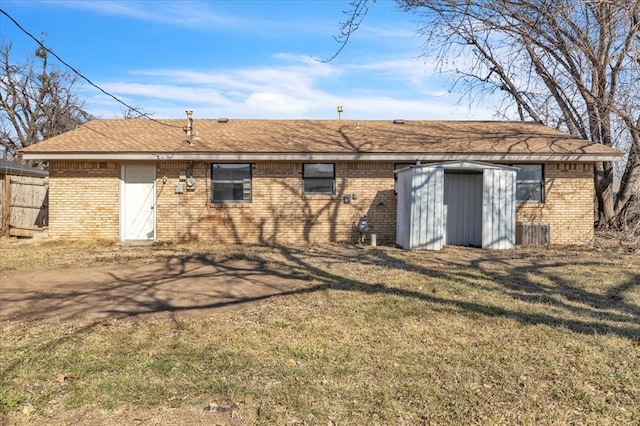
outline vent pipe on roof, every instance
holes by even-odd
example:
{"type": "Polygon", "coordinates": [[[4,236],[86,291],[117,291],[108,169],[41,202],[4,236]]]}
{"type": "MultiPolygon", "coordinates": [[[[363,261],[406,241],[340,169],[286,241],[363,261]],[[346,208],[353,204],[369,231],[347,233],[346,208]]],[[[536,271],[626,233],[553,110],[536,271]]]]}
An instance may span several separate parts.
{"type": "Polygon", "coordinates": [[[338,120],[342,120],[343,106],[337,106],[338,118],[338,120]]]}
{"type": "Polygon", "coordinates": [[[184,112],[186,112],[187,118],[187,123],[184,127],[183,129],[187,137],[187,141],[191,146],[193,143],[193,121],[192,114],[193,116],[193,111],[192,109],[188,109],[184,112]]]}

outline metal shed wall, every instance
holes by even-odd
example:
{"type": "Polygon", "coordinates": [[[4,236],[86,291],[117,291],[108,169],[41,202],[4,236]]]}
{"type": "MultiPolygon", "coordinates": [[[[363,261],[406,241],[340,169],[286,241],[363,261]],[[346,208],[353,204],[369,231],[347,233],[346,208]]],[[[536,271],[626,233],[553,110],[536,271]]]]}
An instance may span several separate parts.
{"type": "Polygon", "coordinates": [[[483,217],[482,240],[482,247],[488,249],[509,249],[515,247],[515,222],[516,214],[515,209],[516,173],[514,170],[502,169],[485,169],[483,172],[483,217]]]}
{"type": "Polygon", "coordinates": [[[515,247],[515,198],[516,168],[505,166],[469,161],[422,165],[418,165],[397,171],[398,177],[398,193],[396,243],[400,246],[407,249],[423,248],[433,250],[440,250],[445,243],[457,243],[470,244],[468,240],[487,249],[506,249],[515,247]],[[449,185],[445,186],[445,169],[454,175],[466,174],[478,177],[466,179],[456,176],[449,185]],[[451,221],[452,238],[446,242],[447,221],[451,221]],[[445,191],[449,192],[446,196],[449,202],[453,201],[445,216],[445,191]],[[465,231],[457,230],[468,219],[469,229],[465,231]],[[476,217],[469,216],[481,212],[481,224],[476,217]],[[468,212],[469,208],[476,211],[472,213],[468,212]],[[481,207],[477,202],[481,198],[481,207]],[[481,240],[476,236],[481,233],[481,240]]]}
{"type": "Polygon", "coordinates": [[[411,190],[412,174],[408,169],[400,173],[397,174],[397,180],[396,184],[397,192],[397,203],[396,226],[396,244],[404,248],[410,248],[411,216],[411,210],[412,192],[411,190]]]}
{"type": "Polygon", "coordinates": [[[421,249],[440,250],[444,244],[443,204],[444,184],[444,169],[435,167],[413,167],[398,172],[398,195],[396,243],[400,246],[407,249],[421,249]]]}

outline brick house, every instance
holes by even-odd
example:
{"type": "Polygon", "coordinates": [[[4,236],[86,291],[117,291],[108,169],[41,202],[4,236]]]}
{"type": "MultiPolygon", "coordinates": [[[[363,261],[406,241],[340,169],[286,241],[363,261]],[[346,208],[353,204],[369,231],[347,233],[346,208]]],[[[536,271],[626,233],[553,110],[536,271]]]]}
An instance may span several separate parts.
{"type": "Polygon", "coordinates": [[[517,223],[543,222],[547,225],[550,244],[587,244],[593,238],[594,162],[619,160],[621,153],[606,146],[593,144],[539,124],[520,122],[440,121],[262,120],[186,120],[168,120],[94,120],[74,130],[21,150],[25,159],[48,160],[50,173],[49,232],[53,238],[170,241],[198,239],[230,243],[318,243],[332,241],[356,241],[359,236],[356,224],[366,215],[370,233],[375,233],[380,244],[396,243],[397,192],[395,171],[410,165],[456,161],[514,167],[517,171],[514,201],[517,223]]]}

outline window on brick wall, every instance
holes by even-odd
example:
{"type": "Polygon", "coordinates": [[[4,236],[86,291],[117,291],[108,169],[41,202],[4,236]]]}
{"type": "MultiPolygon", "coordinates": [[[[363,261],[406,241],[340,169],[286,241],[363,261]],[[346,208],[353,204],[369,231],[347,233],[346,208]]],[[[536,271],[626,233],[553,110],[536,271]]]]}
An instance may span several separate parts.
{"type": "Polygon", "coordinates": [[[516,200],[519,202],[523,202],[542,203],[544,198],[544,182],[543,165],[539,164],[513,164],[512,166],[519,168],[516,177],[516,200]]]}
{"type": "Polygon", "coordinates": [[[251,202],[252,192],[252,179],[251,164],[247,163],[215,163],[211,165],[212,199],[212,203],[247,203],[251,202]]]}
{"type": "Polygon", "coordinates": [[[335,164],[329,163],[308,163],[303,165],[303,190],[305,194],[333,194],[335,189],[335,164]]]}

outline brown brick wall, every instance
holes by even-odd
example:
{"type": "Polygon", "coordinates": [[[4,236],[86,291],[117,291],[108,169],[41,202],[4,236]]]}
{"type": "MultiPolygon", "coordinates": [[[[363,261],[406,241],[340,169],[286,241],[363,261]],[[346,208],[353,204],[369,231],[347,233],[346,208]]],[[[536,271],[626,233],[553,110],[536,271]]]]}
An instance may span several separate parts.
{"type": "Polygon", "coordinates": [[[545,188],[545,196],[543,204],[520,203],[517,207],[517,221],[541,221],[548,222],[550,227],[550,243],[563,245],[570,244],[587,244],[592,241],[594,234],[594,201],[593,164],[577,163],[549,163],[544,166],[545,188]]]}
{"type": "MultiPolygon", "coordinates": [[[[393,162],[349,162],[336,164],[336,196],[318,195],[306,196],[302,194],[302,162],[259,162],[254,164],[252,172],[252,202],[245,204],[211,204],[210,163],[164,162],[157,163],[156,177],[157,207],[156,211],[157,241],[171,241],[193,239],[234,243],[256,242],[273,244],[298,243],[317,243],[329,241],[356,241],[358,236],[353,227],[362,215],[367,215],[371,229],[381,244],[395,242],[396,197],[393,191],[393,162]],[[196,182],[195,190],[176,195],[175,189],[181,169],[193,176],[196,182]],[[343,203],[342,195],[357,196],[348,204],[343,203]],[[163,175],[167,177],[166,183],[162,182],[163,175]]],[[[119,239],[119,194],[120,164],[112,162],[52,162],[50,166],[50,235],[68,238],[102,238],[114,240],[119,239]]],[[[552,244],[585,244],[593,239],[593,165],[579,163],[550,163],[545,166],[545,199],[543,204],[518,204],[517,221],[545,221],[550,223],[552,244]]]]}
{"type": "Polygon", "coordinates": [[[49,203],[49,235],[55,237],[78,239],[98,239],[119,240],[119,188],[120,166],[113,162],[57,162],[50,162],[49,203]]]}

